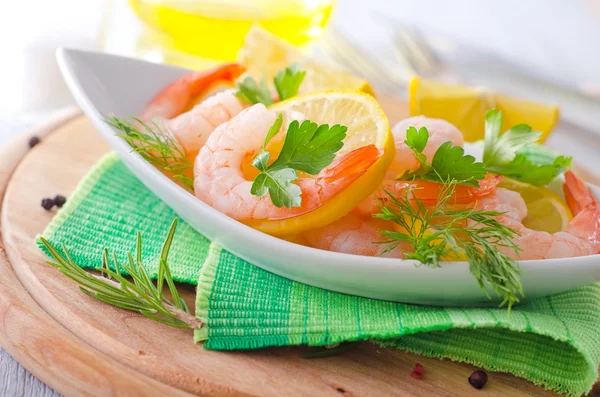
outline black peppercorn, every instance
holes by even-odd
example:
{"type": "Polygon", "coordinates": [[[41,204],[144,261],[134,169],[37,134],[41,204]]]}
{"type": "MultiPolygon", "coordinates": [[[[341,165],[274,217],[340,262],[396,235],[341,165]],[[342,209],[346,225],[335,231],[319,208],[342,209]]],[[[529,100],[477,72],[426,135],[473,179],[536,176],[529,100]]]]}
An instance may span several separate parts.
{"type": "Polygon", "coordinates": [[[56,195],[54,199],[54,203],[57,207],[61,208],[66,202],[67,200],[65,196],[60,195],[56,195]]]}
{"type": "Polygon", "coordinates": [[[39,137],[35,136],[34,136],[30,138],[28,143],[30,148],[32,148],[37,145],[37,144],[41,142],[41,139],[39,137]]]}
{"type": "Polygon", "coordinates": [[[478,389],[482,389],[486,384],[488,379],[487,374],[485,371],[481,370],[476,370],[478,371],[473,372],[469,378],[468,379],[469,382],[474,388],[478,389]]]}
{"type": "Polygon", "coordinates": [[[41,202],[41,206],[46,210],[50,210],[55,204],[55,203],[54,199],[50,198],[43,198],[41,202]]]}

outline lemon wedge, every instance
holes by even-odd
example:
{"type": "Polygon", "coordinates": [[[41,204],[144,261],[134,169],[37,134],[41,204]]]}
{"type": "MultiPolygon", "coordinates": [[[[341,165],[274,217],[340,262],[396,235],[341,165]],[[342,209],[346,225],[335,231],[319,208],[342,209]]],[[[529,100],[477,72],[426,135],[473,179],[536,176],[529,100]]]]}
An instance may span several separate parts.
{"type": "Polygon", "coordinates": [[[527,208],[527,215],[523,221],[523,224],[530,229],[552,233],[565,230],[569,222],[573,218],[571,212],[564,200],[549,188],[535,186],[508,178],[505,178],[499,186],[518,192],[525,201],[527,208]]]}
{"type": "Polygon", "coordinates": [[[395,155],[395,146],[388,119],[373,96],[357,91],[327,91],[300,95],[272,105],[270,109],[283,114],[283,123],[284,129],[293,119],[307,119],[318,124],[340,124],[348,127],[344,145],[338,153],[339,156],[368,145],[374,145],[380,149],[384,149],[383,153],[369,169],[349,186],[323,205],[307,213],[290,218],[275,220],[254,220],[244,221],[247,225],[269,234],[279,236],[291,235],[327,225],[341,218],[348,213],[377,188],[382,182],[389,166],[395,155]]]}
{"type": "Polygon", "coordinates": [[[478,88],[447,84],[424,79],[417,76],[411,79],[409,86],[409,109],[411,115],[424,115],[430,117],[443,119],[452,123],[463,132],[466,141],[473,142],[484,138],[484,129],[485,113],[489,110],[495,108],[503,112],[504,118],[504,127],[508,129],[514,125],[522,123],[529,124],[533,130],[542,132],[539,142],[543,142],[548,136],[558,121],[559,112],[557,107],[513,98],[502,95],[478,88]]]}
{"type": "Polygon", "coordinates": [[[308,93],[317,91],[342,89],[347,90],[355,90],[365,92],[374,95],[372,88],[367,81],[352,75],[332,66],[308,58],[297,48],[274,35],[255,23],[250,29],[245,37],[245,42],[238,54],[238,61],[247,67],[246,74],[251,76],[258,80],[264,79],[269,82],[278,72],[294,63],[301,63],[302,69],[306,71],[306,75],[300,87],[300,93],[308,93]]]}

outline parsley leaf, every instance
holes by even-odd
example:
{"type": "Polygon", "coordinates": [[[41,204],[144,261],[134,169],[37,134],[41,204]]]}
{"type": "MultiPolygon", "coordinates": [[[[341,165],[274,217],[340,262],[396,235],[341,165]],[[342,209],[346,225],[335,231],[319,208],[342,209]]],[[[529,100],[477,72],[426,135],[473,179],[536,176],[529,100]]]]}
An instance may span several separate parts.
{"type": "Polygon", "coordinates": [[[266,136],[265,141],[262,147],[263,152],[272,138],[279,133],[280,130],[283,122],[282,113],[278,113],[277,119],[274,123],[270,128],[266,136]]]}
{"type": "Polygon", "coordinates": [[[502,165],[510,163],[515,157],[518,150],[537,141],[541,135],[541,132],[533,132],[530,126],[523,124],[519,124],[514,126],[501,135],[500,132],[503,122],[502,112],[495,110],[491,110],[486,113],[485,129],[484,150],[483,160],[485,164],[492,165],[502,165]]]}
{"type": "Polygon", "coordinates": [[[414,126],[410,126],[407,130],[405,142],[416,154],[422,154],[422,152],[425,148],[428,141],[429,135],[427,128],[421,127],[418,131],[414,126]]]}
{"type": "Polygon", "coordinates": [[[486,170],[483,164],[475,161],[473,156],[464,154],[464,149],[457,146],[453,146],[450,141],[443,143],[438,149],[434,155],[431,164],[428,163],[426,157],[422,152],[426,146],[429,135],[426,128],[422,127],[418,130],[414,127],[408,127],[405,142],[413,152],[421,165],[417,170],[407,173],[400,178],[403,179],[411,179],[418,176],[429,181],[441,183],[447,183],[450,181],[461,184],[470,185],[478,187],[479,185],[477,181],[485,177],[486,170]]]}
{"type": "MultiPolygon", "coordinates": [[[[252,77],[248,76],[241,81],[236,82],[237,89],[236,96],[243,101],[252,104],[263,103],[266,107],[274,103],[269,89],[267,83],[264,79],[259,83],[252,77]]],[[[306,72],[301,70],[297,64],[293,64],[277,73],[273,80],[274,85],[277,91],[280,100],[287,99],[297,95],[300,86],[304,79],[306,72]]]]}
{"type": "Polygon", "coordinates": [[[489,171],[507,176],[520,181],[540,186],[547,185],[558,175],[570,166],[571,158],[556,155],[536,144],[541,134],[540,132],[533,132],[530,126],[523,124],[516,125],[500,135],[503,121],[502,112],[495,110],[490,110],[486,115],[483,162],[489,171]]]}
{"type": "Polygon", "coordinates": [[[300,86],[303,81],[306,74],[306,71],[301,71],[298,64],[292,64],[292,65],[279,72],[274,79],[274,84],[280,100],[284,100],[297,95],[300,86]]]}
{"type": "Polygon", "coordinates": [[[294,121],[290,124],[279,158],[270,166],[274,169],[279,169],[288,167],[314,175],[318,174],[321,170],[331,163],[335,157],[335,153],[340,150],[343,145],[343,140],[346,135],[347,127],[339,125],[335,125],[330,128],[326,123],[317,127],[317,124],[307,120],[300,125],[298,121],[294,121]]]}
{"type": "Polygon", "coordinates": [[[298,179],[297,171],[302,171],[312,175],[316,175],[333,161],[336,153],[343,147],[343,140],[346,136],[347,127],[339,125],[330,127],[326,124],[318,126],[317,124],[307,120],[301,124],[296,120],[292,122],[288,128],[284,143],[278,158],[269,166],[270,153],[265,150],[268,143],[277,133],[281,126],[281,115],[279,115],[273,126],[269,130],[262,150],[254,159],[252,163],[260,172],[253,182],[250,193],[263,198],[268,193],[274,206],[288,208],[301,206],[302,200],[300,187],[293,183],[298,179]]]}
{"type": "Polygon", "coordinates": [[[274,205],[280,208],[284,206],[288,208],[300,206],[302,201],[301,196],[301,191],[300,187],[292,183],[298,179],[296,171],[290,168],[285,168],[278,170],[266,170],[258,175],[255,179],[251,187],[251,194],[255,195],[259,197],[264,197],[268,192],[274,205]]]}
{"type": "Polygon", "coordinates": [[[238,90],[235,95],[240,99],[251,104],[262,103],[267,106],[273,104],[273,100],[272,99],[268,88],[265,81],[263,79],[259,85],[254,78],[247,76],[244,80],[236,82],[238,90]]]}
{"type": "Polygon", "coordinates": [[[411,178],[414,176],[421,175],[426,173],[430,170],[431,166],[427,161],[426,156],[421,152],[425,149],[429,136],[428,130],[424,127],[421,127],[418,131],[415,127],[411,126],[407,130],[406,138],[404,142],[410,148],[421,165],[419,169],[409,173],[411,178]]]}
{"type": "Polygon", "coordinates": [[[449,141],[442,144],[435,153],[431,164],[431,168],[427,173],[423,175],[423,179],[441,183],[446,183],[453,180],[461,184],[479,187],[478,180],[483,179],[486,173],[486,169],[482,162],[476,162],[474,157],[470,155],[465,155],[463,148],[458,146],[452,146],[452,143],[449,141]]]}
{"type": "Polygon", "coordinates": [[[517,154],[524,154],[526,158],[532,162],[537,165],[542,165],[553,164],[555,159],[561,154],[556,152],[545,146],[538,144],[533,144],[525,147],[520,150],[517,154]]]}
{"type": "Polygon", "coordinates": [[[513,161],[503,167],[488,167],[489,171],[501,174],[514,179],[531,184],[539,186],[544,186],[552,182],[557,176],[565,171],[571,165],[571,158],[563,156],[559,156],[555,158],[552,164],[547,164],[539,165],[534,163],[528,159],[526,154],[521,153],[517,153],[513,161]]]}

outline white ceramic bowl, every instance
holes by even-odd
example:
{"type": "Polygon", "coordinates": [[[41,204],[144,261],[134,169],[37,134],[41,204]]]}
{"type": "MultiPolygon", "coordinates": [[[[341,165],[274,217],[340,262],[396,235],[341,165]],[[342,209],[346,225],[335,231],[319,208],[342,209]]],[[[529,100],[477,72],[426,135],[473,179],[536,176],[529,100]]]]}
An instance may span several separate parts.
{"type": "MultiPolygon", "coordinates": [[[[147,103],[162,87],[189,72],[185,69],[105,54],[60,48],[57,53],[58,62],[67,83],[77,102],[127,166],[146,186],[171,207],[196,230],[236,255],[270,272],[307,284],[339,292],[385,300],[446,306],[495,304],[498,299],[489,300],[470,273],[466,262],[448,262],[438,269],[421,266],[416,261],[348,255],[309,248],[284,241],[257,231],[224,215],[205,204],[174,183],[139,156],[122,139],[115,136],[115,131],[103,121],[103,115],[114,114],[125,117],[139,114],[147,103]]],[[[600,279],[600,255],[576,258],[526,261],[520,261],[526,300],[556,293],[595,282],[600,279]]]]}

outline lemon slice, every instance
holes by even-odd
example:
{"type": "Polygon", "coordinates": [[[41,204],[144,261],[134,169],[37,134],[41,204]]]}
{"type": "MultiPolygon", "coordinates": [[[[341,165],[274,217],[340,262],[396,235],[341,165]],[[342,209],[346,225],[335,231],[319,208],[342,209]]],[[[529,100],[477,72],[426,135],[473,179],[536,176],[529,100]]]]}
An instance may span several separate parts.
{"type": "Polygon", "coordinates": [[[452,123],[463,132],[466,141],[473,142],[484,138],[484,127],[485,113],[489,110],[495,108],[503,112],[505,130],[515,125],[521,123],[529,124],[536,131],[543,131],[539,141],[543,142],[548,136],[557,122],[559,115],[558,108],[551,106],[509,97],[478,88],[447,84],[413,77],[409,86],[409,107],[411,115],[424,115],[430,117],[444,119],[452,123]]]}
{"type": "Polygon", "coordinates": [[[355,91],[330,91],[302,95],[274,104],[271,109],[283,114],[284,128],[294,119],[307,119],[319,124],[340,124],[348,127],[344,145],[338,153],[338,156],[367,145],[373,145],[385,151],[368,170],[348,187],[321,206],[310,212],[290,218],[277,220],[257,220],[243,221],[248,225],[266,233],[279,236],[291,235],[327,225],[341,218],[348,213],[377,188],[382,182],[388,168],[395,155],[395,147],[388,120],[376,100],[370,95],[355,91]]]}
{"type": "Polygon", "coordinates": [[[325,90],[341,89],[362,91],[374,95],[373,91],[367,81],[347,73],[329,65],[321,63],[306,57],[300,50],[259,26],[255,23],[245,37],[245,43],[238,53],[238,61],[247,67],[246,73],[258,80],[263,79],[270,81],[281,70],[294,63],[301,63],[302,69],[306,71],[306,75],[300,87],[300,93],[306,93],[325,90]]]}
{"type": "Polygon", "coordinates": [[[552,233],[565,230],[572,217],[571,211],[563,200],[554,192],[548,188],[535,186],[508,178],[505,178],[500,186],[520,193],[526,204],[527,208],[527,215],[523,222],[524,225],[530,229],[552,233]]]}

